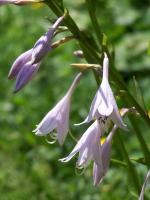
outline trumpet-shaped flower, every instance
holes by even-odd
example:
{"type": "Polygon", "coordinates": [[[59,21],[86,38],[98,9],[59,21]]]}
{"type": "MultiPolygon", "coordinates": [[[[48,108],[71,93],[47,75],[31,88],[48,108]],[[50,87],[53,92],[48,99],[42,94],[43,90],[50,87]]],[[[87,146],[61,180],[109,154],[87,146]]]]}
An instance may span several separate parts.
{"type": "Polygon", "coordinates": [[[72,94],[75,88],[81,77],[82,73],[79,73],[75,78],[71,86],[66,94],[55,106],[52,110],[50,110],[40,123],[39,123],[34,131],[36,135],[40,136],[44,136],[50,133],[55,129],[57,129],[57,136],[59,144],[61,145],[63,144],[69,130],[69,119],[70,103],[72,94]]]}
{"type": "Polygon", "coordinates": [[[102,160],[101,151],[100,137],[101,139],[101,129],[98,121],[96,120],[87,130],[82,136],[72,151],[67,157],[60,159],[61,162],[66,162],[70,161],[75,154],[79,153],[79,157],[77,162],[77,166],[80,168],[81,167],[86,168],[89,163],[92,159],[96,164],[96,165],[100,167],[103,172],[102,160]]]}
{"type": "Polygon", "coordinates": [[[104,142],[101,147],[102,155],[102,159],[103,169],[100,168],[102,167],[100,167],[95,163],[94,162],[93,169],[93,182],[94,186],[97,186],[103,179],[103,178],[106,174],[108,170],[110,161],[111,148],[112,144],[112,140],[113,136],[116,131],[117,127],[115,124],[112,130],[109,134],[104,142]]]}
{"type": "MultiPolygon", "coordinates": [[[[101,145],[101,150],[103,169],[100,168],[102,167],[100,167],[95,163],[94,162],[93,169],[93,185],[96,186],[101,183],[108,170],[110,161],[111,149],[112,145],[112,141],[114,134],[115,134],[118,127],[116,124],[115,124],[112,129],[110,133],[108,135],[106,139],[102,145],[101,143],[102,147],[101,145]]],[[[124,108],[122,109],[121,110],[121,116],[123,116],[131,109],[124,108]]]]}
{"type": "Polygon", "coordinates": [[[109,120],[110,119],[119,127],[123,129],[127,130],[127,126],[124,124],[120,115],[118,109],[114,96],[109,84],[108,79],[109,61],[107,56],[105,52],[105,54],[103,62],[103,73],[102,82],[92,102],[89,113],[87,117],[82,123],[76,125],[80,125],[84,123],[88,123],[95,118],[100,120],[100,121],[103,126],[104,123],[102,122],[105,122],[109,120]]]}
{"type": "Polygon", "coordinates": [[[45,35],[41,36],[37,42],[35,44],[33,48],[32,55],[32,63],[36,63],[42,60],[45,55],[51,50],[51,41],[54,34],[54,33],[62,21],[63,21],[64,17],[65,16],[60,16],[62,17],[59,17],[53,25],[45,35]]]}

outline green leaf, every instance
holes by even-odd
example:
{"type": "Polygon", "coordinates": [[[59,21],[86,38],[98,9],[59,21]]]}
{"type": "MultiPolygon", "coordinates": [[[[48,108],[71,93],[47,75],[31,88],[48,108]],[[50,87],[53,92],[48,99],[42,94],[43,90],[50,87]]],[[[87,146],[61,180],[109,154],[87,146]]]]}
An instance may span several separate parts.
{"type": "Polygon", "coordinates": [[[141,164],[146,165],[146,163],[144,157],[140,157],[142,158],[130,158],[130,160],[132,160],[141,164]]]}

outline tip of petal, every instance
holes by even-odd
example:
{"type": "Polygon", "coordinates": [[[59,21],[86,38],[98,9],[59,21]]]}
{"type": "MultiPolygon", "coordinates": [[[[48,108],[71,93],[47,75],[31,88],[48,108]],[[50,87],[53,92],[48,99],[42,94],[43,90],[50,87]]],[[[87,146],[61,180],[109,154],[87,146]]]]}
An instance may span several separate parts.
{"type": "Polygon", "coordinates": [[[57,161],[64,162],[68,162],[68,159],[66,158],[62,158],[57,161]]]}
{"type": "Polygon", "coordinates": [[[85,124],[85,122],[81,122],[81,123],[74,124],[74,126],[79,126],[85,124]]]}
{"type": "Polygon", "coordinates": [[[12,79],[16,77],[12,75],[10,71],[7,77],[10,81],[12,79]]]}
{"type": "Polygon", "coordinates": [[[36,129],[31,132],[35,133],[35,135],[40,136],[45,136],[46,134],[41,132],[41,131],[36,128],[36,129]]]}
{"type": "Polygon", "coordinates": [[[22,88],[15,88],[13,92],[15,94],[22,88]]]}

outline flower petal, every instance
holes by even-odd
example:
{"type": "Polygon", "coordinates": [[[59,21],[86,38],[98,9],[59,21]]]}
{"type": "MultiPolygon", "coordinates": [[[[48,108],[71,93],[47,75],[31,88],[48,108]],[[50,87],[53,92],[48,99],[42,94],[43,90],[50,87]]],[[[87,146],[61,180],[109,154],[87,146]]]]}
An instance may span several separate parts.
{"type": "Polygon", "coordinates": [[[32,79],[33,79],[33,78],[37,72],[39,68],[39,64],[40,66],[39,62],[38,64],[33,64],[33,65],[29,62],[25,64],[19,72],[16,80],[16,84],[14,92],[16,93],[17,92],[21,89],[32,79]]]}
{"type": "Polygon", "coordinates": [[[70,104],[70,99],[66,99],[66,102],[64,102],[64,106],[60,109],[59,114],[57,117],[57,125],[58,137],[58,141],[60,145],[64,145],[63,144],[66,138],[67,134],[69,130],[69,120],[70,104]]]}
{"type": "Polygon", "coordinates": [[[21,69],[26,63],[30,61],[32,54],[32,49],[29,50],[21,54],[14,62],[10,70],[8,77],[10,79],[12,79],[16,77],[21,69]]]}
{"type": "Polygon", "coordinates": [[[103,169],[98,165],[94,162],[93,169],[93,184],[94,186],[98,186],[98,184],[100,184],[102,182],[104,174],[103,173],[103,169]]]}
{"type": "Polygon", "coordinates": [[[108,86],[109,98],[113,106],[113,111],[110,117],[113,122],[113,123],[117,124],[118,127],[123,129],[127,131],[128,129],[126,124],[124,124],[124,123],[119,112],[117,104],[112,91],[109,85],[108,86]]]}
{"type": "Polygon", "coordinates": [[[101,95],[99,91],[100,90],[98,90],[92,102],[89,113],[85,120],[82,122],[74,125],[78,126],[81,125],[85,123],[89,123],[92,119],[93,120],[96,114],[97,109],[99,105],[102,100],[101,95]]]}
{"type": "Polygon", "coordinates": [[[97,133],[97,131],[101,130],[99,128],[99,124],[97,120],[87,129],[87,130],[82,136],[75,146],[71,153],[66,157],[62,159],[59,160],[63,162],[68,162],[78,151],[79,153],[78,165],[80,166],[82,165],[83,167],[87,166],[87,165],[92,158],[93,154],[93,145],[95,145],[95,139],[92,139],[96,137],[96,134],[100,134],[100,132],[97,133]]]}
{"type": "Polygon", "coordinates": [[[53,25],[45,35],[41,36],[37,42],[35,44],[33,48],[32,57],[32,64],[35,63],[39,62],[45,57],[48,52],[52,50],[51,45],[51,41],[54,34],[54,33],[64,18],[64,16],[60,17],[59,17],[53,25]]]}
{"type": "Polygon", "coordinates": [[[37,126],[35,130],[32,132],[35,132],[36,135],[41,136],[47,135],[49,133],[54,129],[57,128],[57,115],[58,115],[61,108],[65,100],[64,96],[53,108],[53,109],[49,111],[43,119],[37,126]]]}

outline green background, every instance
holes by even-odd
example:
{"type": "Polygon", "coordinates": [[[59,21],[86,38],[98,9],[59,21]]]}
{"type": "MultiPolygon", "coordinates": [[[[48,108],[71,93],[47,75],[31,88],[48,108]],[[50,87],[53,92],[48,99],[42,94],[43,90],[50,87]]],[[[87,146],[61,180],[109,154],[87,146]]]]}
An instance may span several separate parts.
{"type": "MultiPolygon", "coordinates": [[[[7,75],[14,60],[23,52],[31,48],[39,37],[46,32],[50,25],[46,17],[55,18],[51,10],[44,6],[37,8],[32,6],[20,7],[9,5],[0,7],[0,199],[5,200],[45,200],[49,199],[60,200],[119,200],[123,198],[126,200],[138,199],[132,183],[125,167],[115,164],[111,162],[109,171],[101,185],[96,188],[92,186],[92,163],[82,176],[77,175],[75,168],[75,164],[77,157],[66,164],[60,163],[58,159],[68,155],[76,143],[68,136],[64,146],[60,147],[57,142],[52,145],[48,144],[43,137],[38,137],[33,134],[32,131],[50,109],[58,102],[68,89],[78,70],[70,67],[71,63],[85,62],[73,56],[73,51],[80,49],[75,39],[54,50],[45,58],[35,79],[31,82],[17,94],[13,94],[15,82],[7,79],[7,75]]],[[[120,70],[132,94],[136,96],[133,81],[133,70],[140,70],[134,74],[143,94],[146,108],[150,110],[150,91],[149,87],[150,55],[149,43],[150,37],[150,8],[148,0],[124,0],[120,1],[114,0],[103,1],[97,0],[97,16],[102,29],[108,37],[111,44],[115,52],[116,69],[120,70]]],[[[89,107],[97,88],[93,75],[89,70],[84,76],[76,90],[72,99],[70,118],[70,125],[71,131],[75,138],[79,139],[82,133],[87,129],[88,125],[84,125],[81,127],[74,127],[73,124],[82,121],[88,113],[89,107]]],[[[91,34],[95,36],[90,20],[87,7],[85,1],[81,0],[77,0],[74,2],[65,0],[65,5],[69,10],[71,15],[80,28],[87,30],[91,34]]],[[[128,133],[121,131],[121,135],[130,157],[136,159],[143,157],[140,145],[130,124],[127,118],[124,118],[130,128],[128,133]]],[[[140,117],[137,117],[138,125],[150,148],[150,130],[140,117]]],[[[141,186],[147,171],[146,166],[133,161],[138,173],[141,186]]],[[[118,146],[113,143],[112,154],[112,158],[124,161],[124,158],[118,146]]],[[[121,98],[118,98],[119,107],[125,106],[121,98]]],[[[62,38],[65,34],[60,34],[54,41],[62,38]]],[[[150,192],[147,186],[146,192],[150,196],[150,192]]]]}

